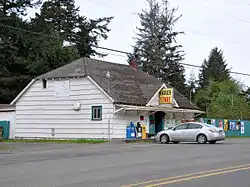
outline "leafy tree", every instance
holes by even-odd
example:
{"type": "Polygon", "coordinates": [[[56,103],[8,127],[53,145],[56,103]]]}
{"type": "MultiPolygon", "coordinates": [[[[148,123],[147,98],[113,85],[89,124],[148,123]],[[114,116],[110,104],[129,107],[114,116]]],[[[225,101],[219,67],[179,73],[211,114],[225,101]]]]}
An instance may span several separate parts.
{"type": "Polygon", "coordinates": [[[234,80],[226,80],[222,82],[211,82],[207,88],[201,89],[200,89],[196,95],[195,100],[197,105],[204,109],[207,113],[207,117],[220,118],[237,119],[241,118],[246,119],[250,119],[250,110],[249,106],[246,101],[246,96],[245,98],[242,94],[242,89],[240,84],[234,80]]]}
{"type": "Polygon", "coordinates": [[[245,96],[247,100],[247,101],[249,104],[250,106],[250,87],[248,87],[246,91],[243,92],[243,93],[245,96]]]}
{"type": "Polygon", "coordinates": [[[200,88],[204,88],[209,85],[209,82],[212,81],[221,82],[229,79],[230,77],[230,71],[227,67],[226,61],[225,61],[223,56],[223,52],[216,47],[212,49],[208,58],[208,60],[205,59],[202,65],[202,69],[199,76],[199,86],[200,88]]]}
{"type": "Polygon", "coordinates": [[[135,55],[138,57],[137,61],[138,65],[142,68],[142,70],[158,78],[160,78],[165,82],[170,84],[180,91],[186,93],[185,79],[184,72],[184,67],[179,64],[179,63],[184,57],[183,51],[180,50],[182,46],[176,43],[176,37],[182,33],[174,30],[174,26],[177,21],[181,18],[175,16],[177,9],[173,8],[174,9],[169,8],[168,0],[164,0],[160,3],[155,0],[147,0],[148,5],[148,9],[143,9],[139,15],[140,19],[140,24],[141,26],[137,28],[138,31],[136,41],[134,48],[135,55]]]}

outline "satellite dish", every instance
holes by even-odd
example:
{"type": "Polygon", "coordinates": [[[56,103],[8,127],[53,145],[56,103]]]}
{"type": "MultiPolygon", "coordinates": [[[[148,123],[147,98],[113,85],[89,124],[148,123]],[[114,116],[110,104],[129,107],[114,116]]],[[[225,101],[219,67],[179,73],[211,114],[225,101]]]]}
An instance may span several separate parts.
{"type": "Polygon", "coordinates": [[[81,107],[81,104],[78,102],[76,102],[73,106],[73,107],[75,111],[79,111],[81,107]]]}

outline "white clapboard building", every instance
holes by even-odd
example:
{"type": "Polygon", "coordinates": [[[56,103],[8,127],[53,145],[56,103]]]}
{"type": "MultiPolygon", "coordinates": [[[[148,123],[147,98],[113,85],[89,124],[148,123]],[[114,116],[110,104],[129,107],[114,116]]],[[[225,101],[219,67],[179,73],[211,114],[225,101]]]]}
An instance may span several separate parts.
{"type": "Polygon", "coordinates": [[[147,126],[147,133],[154,134],[163,129],[166,125],[178,123],[183,119],[193,119],[196,113],[201,113],[195,105],[189,102],[187,98],[174,89],[174,93],[171,105],[161,105],[159,102],[159,94],[162,89],[170,87],[159,80],[139,70],[135,69],[128,65],[124,65],[86,58],[81,58],[71,63],[42,75],[32,80],[10,104],[16,107],[15,122],[15,138],[60,138],[64,139],[81,138],[118,138],[126,138],[126,126],[132,122],[136,123],[139,122],[147,126]]]}

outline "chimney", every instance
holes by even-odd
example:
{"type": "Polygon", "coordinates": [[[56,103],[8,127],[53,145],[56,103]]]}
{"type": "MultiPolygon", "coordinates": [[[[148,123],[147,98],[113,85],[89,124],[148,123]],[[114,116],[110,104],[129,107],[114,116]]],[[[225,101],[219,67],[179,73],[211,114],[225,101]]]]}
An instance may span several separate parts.
{"type": "Polygon", "coordinates": [[[136,58],[132,58],[129,64],[136,72],[138,70],[138,66],[135,59],[136,58]]]}

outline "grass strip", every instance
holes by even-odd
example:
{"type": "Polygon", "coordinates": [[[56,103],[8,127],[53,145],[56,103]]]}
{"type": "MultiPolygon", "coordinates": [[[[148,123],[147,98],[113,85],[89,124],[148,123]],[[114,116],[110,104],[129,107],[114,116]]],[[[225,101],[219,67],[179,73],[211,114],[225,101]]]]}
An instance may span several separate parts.
{"type": "Polygon", "coordinates": [[[17,139],[13,140],[3,140],[3,142],[13,143],[17,142],[24,143],[62,143],[69,144],[73,143],[78,144],[97,144],[106,143],[107,141],[108,140],[100,139],[75,139],[67,140],[51,139],[17,139]]]}

